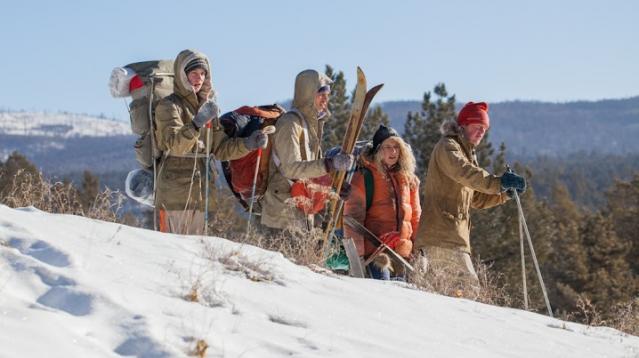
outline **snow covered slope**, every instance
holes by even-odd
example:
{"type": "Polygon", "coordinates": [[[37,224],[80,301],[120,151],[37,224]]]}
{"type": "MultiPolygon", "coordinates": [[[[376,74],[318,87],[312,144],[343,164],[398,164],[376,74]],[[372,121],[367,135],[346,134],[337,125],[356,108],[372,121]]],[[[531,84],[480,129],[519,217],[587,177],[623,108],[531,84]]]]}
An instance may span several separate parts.
{"type": "Polygon", "coordinates": [[[103,137],[108,136],[131,135],[130,123],[78,114],[62,113],[20,112],[0,112],[0,135],[39,136],[61,138],[88,137],[103,137]]]}
{"type": "Polygon", "coordinates": [[[200,338],[208,343],[207,357],[473,357],[639,357],[639,339],[608,328],[592,328],[518,310],[502,308],[420,292],[398,284],[315,273],[308,268],[296,266],[278,254],[220,239],[169,235],[73,216],[47,214],[31,208],[15,210],[0,205],[0,357],[110,357],[132,355],[142,357],[183,357],[189,355],[200,338]],[[196,291],[197,300],[192,303],[183,297],[196,291]]]}

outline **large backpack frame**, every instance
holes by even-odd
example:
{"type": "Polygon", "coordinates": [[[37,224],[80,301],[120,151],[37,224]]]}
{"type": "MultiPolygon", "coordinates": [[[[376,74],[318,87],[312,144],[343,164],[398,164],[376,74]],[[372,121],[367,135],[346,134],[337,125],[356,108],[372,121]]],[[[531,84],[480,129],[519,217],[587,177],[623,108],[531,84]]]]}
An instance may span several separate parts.
{"type": "MultiPolygon", "coordinates": [[[[133,71],[138,77],[142,85],[130,91],[128,80],[119,91],[114,92],[112,86],[112,96],[117,97],[126,97],[131,96],[132,100],[128,107],[132,132],[139,136],[134,143],[135,157],[141,167],[147,170],[153,170],[153,195],[156,195],[157,171],[157,164],[163,153],[158,149],[156,139],[155,108],[161,99],[173,93],[173,81],[174,73],[172,60],[157,60],[132,63],[120,68],[113,69],[112,79],[117,70],[126,72],[133,71]]],[[[157,229],[157,213],[154,207],[154,229],[157,229]]],[[[133,74],[129,74],[128,79],[130,81],[133,74]]]]}

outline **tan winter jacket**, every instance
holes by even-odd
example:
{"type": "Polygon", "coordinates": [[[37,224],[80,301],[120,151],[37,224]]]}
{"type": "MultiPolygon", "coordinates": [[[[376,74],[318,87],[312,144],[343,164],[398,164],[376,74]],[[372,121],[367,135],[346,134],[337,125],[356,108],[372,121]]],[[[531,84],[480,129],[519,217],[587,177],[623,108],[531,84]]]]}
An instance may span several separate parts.
{"type": "Polygon", "coordinates": [[[422,215],[415,243],[415,249],[432,246],[456,249],[470,253],[470,234],[471,224],[469,211],[471,207],[478,209],[487,208],[502,204],[508,200],[508,196],[501,192],[500,178],[479,167],[475,153],[474,146],[463,137],[462,130],[454,121],[445,123],[442,127],[443,136],[432,151],[425,182],[425,196],[422,215]]]}
{"type": "Polygon", "coordinates": [[[270,161],[269,177],[267,190],[262,200],[262,214],[261,223],[267,227],[283,229],[290,225],[300,227],[306,227],[306,219],[301,211],[285,201],[290,198],[290,181],[319,177],[327,173],[325,168],[320,145],[324,122],[318,118],[314,103],[315,96],[319,88],[332,82],[328,77],[313,70],[305,70],[296,77],[295,88],[292,109],[280,118],[276,124],[276,133],[272,136],[273,144],[272,157],[270,161]],[[306,126],[308,143],[305,143],[304,130],[306,126]]]}
{"type": "MultiPolygon", "coordinates": [[[[191,50],[183,50],[177,57],[174,63],[174,93],[161,100],[156,108],[155,119],[157,127],[156,136],[158,147],[164,154],[158,167],[157,191],[155,196],[156,208],[168,210],[182,210],[186,208],[201,211],[205,211],[205,190],[206,138],[208,133],[211,147],[210,153],[220,160],[229,160],[239,158],[249,153],[241,138],[227,138],[218,119],[213,120],[211,124],[212,128],[196,128],[191,121],[200,107],[207,99],[214,97],[214,91],[212,87],[210,65],[205,55],[191,50]],[[193,90],[184,71],[185,65],[197,57],[206,61],[207,73],[202,89],[196,94],[193,90]]],[[[215,207],[215,175],[211,175],[210,183],[209,212],[215,207]]],[[[216,170],[213,164],[212,171],[216,170]]]]}

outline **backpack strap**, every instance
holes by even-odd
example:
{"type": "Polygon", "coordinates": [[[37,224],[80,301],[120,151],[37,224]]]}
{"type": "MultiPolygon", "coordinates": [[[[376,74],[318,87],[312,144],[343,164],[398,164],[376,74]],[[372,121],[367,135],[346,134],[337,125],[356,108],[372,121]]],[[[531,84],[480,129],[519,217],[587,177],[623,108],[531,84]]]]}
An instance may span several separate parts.
{"type": "Polygon", "coordinates": [[[372,172],[366,167],[362,166],[361,169],[362,174],[364,178],[366,198],[366,210],[368,211],[372,205],[373,196],[374,192],[374,180],[372,174],[372,172]]]}

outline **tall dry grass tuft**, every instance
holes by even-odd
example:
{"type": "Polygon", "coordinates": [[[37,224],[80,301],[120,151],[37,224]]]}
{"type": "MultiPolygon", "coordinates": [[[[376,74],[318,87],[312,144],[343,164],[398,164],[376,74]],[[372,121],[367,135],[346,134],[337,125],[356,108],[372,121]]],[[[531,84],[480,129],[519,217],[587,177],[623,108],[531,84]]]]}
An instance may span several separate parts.
{"type": "Polygon", "coordinates": [[[449,271],[440,268],[434,269],[431,267],[425,270],[420,265],[416,265],[415,272],[408,276],[408,282],[413,284],[419,289],[428,292],[435,293],[452,297],[461,297],[488,304],[502,306],[512,306],[514,301],[508,293],[507,288],[499,283],[500,274],[490,270],[490,267],[480,262],[474,263],[479,280],[479,286],[460,276],[457,272],[449,271]]]}
{"type": "Polygon", "coordinates": [[[639,298],[629,302],[619,303],[604,310],[596,305],[588,298],[582,295],[577,299],[576,310],[569,313],[563,314],[560,318],[564,320],[576,322],[596,327],[608,327],[613,328],[628,334],[639,336],[639,298]]]}
{"type": "Polygon", "coordinates": [[[124,197],[118,192],[107,189],[98,193],[88,205],[83,205],[80,192],[70,183],[62,182],[51,183],[44,178],[40,172],[34,174],[19,170],[6,187],[1,190],[0,203],[14,208],[32,206],[46,212],[77,215],[112,222],[118,221],[118,212],[122,205],[124,197]]]}
{"type": "MultiPolygon", "coordinates": [[[[227,189],[218,190],[216,211],[209,222],[209,231],[210,235],[220,236],[232,241],[244,244],[248,244],[268,250],[282,253],[286,258],[300,265],[323,265],[323,256],[321,250],[322,234],[321,229],[316,228],[309,231],[304,227],[291,226],[284,230],[276,230],[265,227],[260,224],[260,215],[253,215],[250,233],[246,233],[248,214],[238,209],[237,201],[227,189]]],[[[298,210],[295,206],[297,202],[289,201],[290,210],[298,210]]]]}

